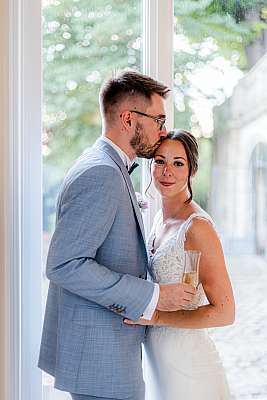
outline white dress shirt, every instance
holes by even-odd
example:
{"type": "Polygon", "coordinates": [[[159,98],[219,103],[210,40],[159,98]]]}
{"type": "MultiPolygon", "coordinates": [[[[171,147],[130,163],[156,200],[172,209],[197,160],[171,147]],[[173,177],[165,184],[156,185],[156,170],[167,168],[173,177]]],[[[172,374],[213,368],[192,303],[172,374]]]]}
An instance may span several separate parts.
{"type": "MultiPolygon", "coordinates": [[[[157,305],[159,297],[159,285],[156,283],[154,283],[154,291],[150,302],[146,308],[142,316],[143,320],[144,319],[150,320],[152,317],[157,305]]],[[[129,170],[129,169],[132,164],[134,160],[132,162],[126,153],[118,146],[108,138],[104,136],[100,137],[113,147],[116,152],[118,153],[127,169],[129,170]]]]}

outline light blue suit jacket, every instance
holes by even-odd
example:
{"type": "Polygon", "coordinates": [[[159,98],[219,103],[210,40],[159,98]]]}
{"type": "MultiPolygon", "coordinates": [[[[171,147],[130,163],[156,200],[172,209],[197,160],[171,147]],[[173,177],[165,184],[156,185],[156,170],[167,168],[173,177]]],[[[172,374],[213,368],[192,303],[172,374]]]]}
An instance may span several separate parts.
{"type": "Polygon", "coordinates": [[[145,246],[143,222],[129,175],[120,157],[108,143],[99,139],[93,147],[81,156],[69,172],[63,183],[58,200],[56,228],[50,245],[47,263],[47,275],[50,282],[43,331],[39,362],[39,367],[55,377],[55,387],[69,392],[122,399],[143,393],[144,389],[141,362],[141,343],[144,337],[144,326],[128,326],[123,323],[123,318],[138,319],[142,314],[152,298],[154,287],[152,283],[145,280],[148,260],[145,246]]]}

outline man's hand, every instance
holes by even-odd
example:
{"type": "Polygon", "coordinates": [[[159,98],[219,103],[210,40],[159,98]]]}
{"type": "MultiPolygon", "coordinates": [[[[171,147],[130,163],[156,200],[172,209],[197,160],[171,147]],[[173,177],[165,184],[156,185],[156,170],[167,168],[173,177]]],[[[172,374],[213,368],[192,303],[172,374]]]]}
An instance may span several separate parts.
{"type": "Polygon", "coordinates": [[[156,308],[161,311],[173,311],[187,309],[190,304],[194,302],[194,296],[196,293],[196,289],[192,286],[188,284],[182,283],[178,283],[176,284],[168,284],[160,285],[160,291],[159,300],[156,308]]]}
{"type": "Polygon", "coordinates": [[[151,319],[152,320],[149,320],[141,318],[138,320],[134,320],[124,319],[124,323],[128,324],[129,325],[136,325],[136,324],[140,325],[149,326],[153,325],[154,326],[158,324],[158,313],[159,313],[156,309],[155,311],[151,319]]]}

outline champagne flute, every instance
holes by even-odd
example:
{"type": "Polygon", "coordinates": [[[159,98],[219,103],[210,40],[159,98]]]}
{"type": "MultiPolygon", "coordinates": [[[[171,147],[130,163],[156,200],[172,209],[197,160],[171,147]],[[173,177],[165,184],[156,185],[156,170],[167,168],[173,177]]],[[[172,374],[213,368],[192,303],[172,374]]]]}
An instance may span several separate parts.
{"type": "Polygon", "coordinates": [[[197,250],[188,250],[186,251],[185,252],[185,261],[182,282],[190,284],[196,288],[198,288],[197,287],[199,283],[199,264],[200,260],[201,252],[197,250]]]}
{"type": "MultiPolygon", "coordinates": [[[[185,259],[184,270],[182,280],[183,283],[186,283],[191,285],[196,288],[198,287],[199,281],[199,264],[200,260],[201,252],[196,250],[188,250],[186,251],[185,252],[185,259]]],[[[198,308],[198,304],[190,304],[184,308],[187,310],[194,310],[198,308]]]]}

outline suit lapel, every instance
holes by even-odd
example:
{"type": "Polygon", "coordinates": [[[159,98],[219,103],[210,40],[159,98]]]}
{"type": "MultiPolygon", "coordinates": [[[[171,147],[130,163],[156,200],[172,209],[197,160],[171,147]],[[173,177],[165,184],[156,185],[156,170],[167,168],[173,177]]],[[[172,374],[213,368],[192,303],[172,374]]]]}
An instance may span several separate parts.
{"type": "Polygon", "coordinates": [[[127,186],[135,213],[142,235],[145,244],[145,233],[142,216],[138,204],[133,186],[133,185],[128,172],[120,157],[116,151],[106,142],[100,139],[96,142],[96,146],[100,149],[117,164],[121,171],[127,186]]]}

